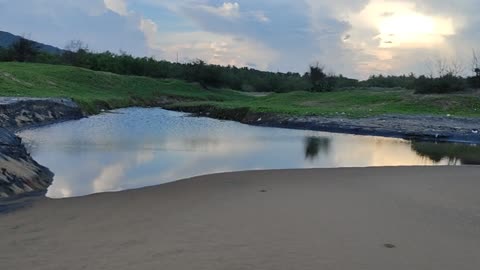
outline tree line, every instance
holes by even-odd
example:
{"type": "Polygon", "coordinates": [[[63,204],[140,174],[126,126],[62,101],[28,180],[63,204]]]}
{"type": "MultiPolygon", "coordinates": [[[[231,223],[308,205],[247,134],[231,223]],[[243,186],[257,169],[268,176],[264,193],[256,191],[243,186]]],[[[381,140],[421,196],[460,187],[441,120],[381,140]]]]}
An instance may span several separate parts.
{"type": "Polygon", "coordinates": [[[15,61],[76,66],[93,70],[109,72],[125,75],[148,76],[146,77],[179,79],[201,84],[204,88],[213,87],[222,87],[251,92],[278,92],[307,91],[320,92],[343,88],[373,87],[414,89],[419,93],[446,93],[462,91],[468,88],[480,88],[480,62],[475,52],[473,54],[472,68],[473,76],[466,78],[462,77],[460,65],[443,61],[438,61],[431,67],[431,74],[419,76],[413,74],[397,76],[374,75],[366,80],[361,81],[344,77],[344,76],[327,73],[324,67],[319,64],[311,65],[309,71],[304,74],[290,72],[286,73],[262,71],[245,67],[212,65],[200,60],[195,60],[188,63],[174,63],[163,60],[157,60],[151,57],[135,57],[125,52],[117,54],[109,51],[98,53],[89,50],[87,46],[80,41],[73,41],[68,44],[62,54],[52,54],[40,51],[36,43],[25,38],[21,38],[8,48],[0,48],[0,61],[15,61]]]}

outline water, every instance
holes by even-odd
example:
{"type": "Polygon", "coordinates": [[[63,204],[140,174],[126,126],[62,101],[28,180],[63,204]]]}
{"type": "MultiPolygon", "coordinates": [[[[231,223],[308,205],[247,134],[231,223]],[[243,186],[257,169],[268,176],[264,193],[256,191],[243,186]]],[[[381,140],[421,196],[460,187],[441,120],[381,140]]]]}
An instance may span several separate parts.
{"type": "Polygon", "coordinates": [[[480,164],[480,148],[476,146],[452,144],[414,143],[399,139],[365,136],[359,136],[318,132],[249,126],[234,122],[192,117],[186,114],[156,109],[129,108],[76,121],[67,122],[46,127],[24,131],[19,134],[36,160],[51,169],[55,174],[54,184],[49,188],[47,196],[54,198],[78,196],[109,191],[116,191],[154,185],[205,174],[246,170],[302,168],[353,167],[405,165],[445,165],[480,164]]]}

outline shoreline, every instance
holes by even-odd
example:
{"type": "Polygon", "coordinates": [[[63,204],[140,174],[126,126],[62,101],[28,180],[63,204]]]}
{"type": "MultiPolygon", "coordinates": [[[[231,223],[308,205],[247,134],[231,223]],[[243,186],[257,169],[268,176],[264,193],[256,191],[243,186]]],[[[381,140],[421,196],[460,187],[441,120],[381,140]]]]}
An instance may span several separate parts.
{"type": "Polygon", "coordinates": [[[168,106],[164,109],[175,111],[190,113],[196,116],[213,118],[214,119],[234,121],[249,125],[280,128],[309,130],[336,133],[397,138],[409,140],[439,142],[463,143],[468,144],[480,143],[480,118],[474,118],[446,117],[423,115],[386,115],[371,117],[358,118],[311,116],[289,116],[280,114],[251,112],[248,108],[230,109],[226,109],[209,106],[168,106]]]}
{"type": "Polygon", "coordinates": [[[66,199],[43,199],[26,208],[0,216],[1,255],[4,266],[22,270],[34,265],[39,269],[170,269],[317,269],[477,269],[480,265],[477,252],[480,248],[479,211],[480,200],[478,196],[480,167],[465,166],[461,167],[393,167],[256,171],[216,174],[192,178],[152,187],[66,199]]]}
{"type": "MultiPolygon", "coordinates": [[[[469,144],[480,143],[480,135],[475,127],[480,126],[480,119],[470,118],[449,118],[433,116],[383,116],[367,118],[353,119],[342,117],[298,116],[288,116],[276,114],[251,112],[248,108],[226,109],[209,106],[197,106],[191,107],[177,106],[174,99],[160,98],[157,104],[150,103],[149,107],[155,107],[174,111],[190,113],[194,116],[206,117],[239,122],[245,124],[257,126],[310,130],[338,133],[373,136],[391,137],[419,141],[446,142],[469,144]]],[[[17,98],[0,98],[0,125],[5,128],[0,130],[0,138],[11,138],[16,137],[13,133],[26,129],[39,127],[82,118],[89,116],[71,99],[48,98],[17,98]]],[[[18,139],[13,147],[8,145],[13,143],[0,141],[3,145],[0,154],[5,157],[2,168],[17,168],[4,177],[4,181],[0,186],[0,197],[9,197],[26,193],[45,190],[53,180],[53,174],[47,169],[35,162],[26,151],[20,139],[18,139]],[[41,169],[37,172],[27,176],[23,175],[22,171],[31,171],[31,167],[37,167],[41,169]],[[27,162],[18,159],[15,151],[23,152],[22,156],[27,162]],[[17,162],[21,163],[19,168],[17,162]]],[[[105,112],[111,108],[99,109],[99,111],[105,112]]]]}
{"type": "MultiPolygon", "coordinates": [[[[39,192],[45,192],[52,182],[54,175],[49,169],[39,164],[31,157],[21,139],[14,133],[23,129],[52,124],[65,121],[82,118],[84,115],[79,106],[70,99],[50,98],[10,98],[2,97],[0,100],[0,166],[1,170],[0,177],[0,199],[5,198],[10,198],[27,194],[39,192]]],[[[0,201],[0,212],[9,211],[9,208],[4,206],[2,201],[0,201]]],[[[13,204],[12,208],[17,207],[13,204]]]]}
{"type": "MultiPolygon", "coordinates": [[[[129,106],[131,107],[152,108],[159,108],[172,111],[189,113],[194,116],[233,121],[249,125],[290,129],[297,129],[356,135],[375,136],[405,139],[409,140],[473,144],[480,143],[480,118],[425,115],[385,115],[357,118],[350,118],[339,116],[334,117],[316,116],[292,116],[274,113],[253,112],[247,108],[236,108],[230,109],[211,106],[180,106],[175,104],[177,100],[166,97],[145,106],[129,106]]],[[[64,111],[66,106],[74,109],[70,111],[63,112],[52,119],[40,120],[21,126],[11,126],[10,130],[16,133],[21,130],[45,126],[92,116],[84,111],[78,111],[79,105],[70,99],[48,98],[0,98],[0,107],[3,99],[13,99],[22,102],[26,101],[32,104],[39,102],[50,102],[64,105],[60,109],[64,111]]],[[[130,107],[112,108],[99,106],[99,114],[118,109],[130,107]]],[[[49,105],[54,110],[59,108],[49,105]]]]}

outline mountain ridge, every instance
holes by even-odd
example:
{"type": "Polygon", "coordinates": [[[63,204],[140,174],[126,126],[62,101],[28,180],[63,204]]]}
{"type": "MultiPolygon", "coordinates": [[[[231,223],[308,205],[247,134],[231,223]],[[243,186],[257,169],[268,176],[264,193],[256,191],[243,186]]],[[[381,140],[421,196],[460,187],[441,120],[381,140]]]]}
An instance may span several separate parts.
{"type": "MultiPolygon", "coordinates": [[[[0,31],[0,47],[7,48],[11,46],[16,42],[22,38],[23,37],[4,31],[0,31]]],[[[33,40],[30,41],[33,41],[40,51],[43,52],[53,54],[61,54],[65,51],[61,49],[50,45],[41,43],[33,40]]]]}

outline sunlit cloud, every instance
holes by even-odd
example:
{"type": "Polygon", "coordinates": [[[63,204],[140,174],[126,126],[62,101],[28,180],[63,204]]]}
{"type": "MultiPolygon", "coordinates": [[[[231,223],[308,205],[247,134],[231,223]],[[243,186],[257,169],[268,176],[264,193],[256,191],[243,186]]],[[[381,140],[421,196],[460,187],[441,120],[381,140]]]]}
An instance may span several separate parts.
{"type": "Polygon", "coordinates": [[[155,47],[162,48],[162,54],[160,58],[172,61],[176,61],[178,55],[179,62],[188,62],[197,59],[201,59],[212,64],[243,66],[249,66],[249,63],[255,63],[256,68],[266,69],[271,61],[277,57],[276,53],[270,50],[264,45],[248,39],[243,39],[233,36],[210,33],[201,31],[202,32],[172,33],[162,33],[161,38],[157,39],[155,47]]]}
{"type": "Polygon", "coordinates": [[[126,0],[104,0],[104,2],[107,8],[120,15],[124,16],[128,14],[127,5],[128,4],[124,1],[126,0]]]}
{"type": "Polygon", "coordinates": [[[235,2],[236,3],[222,3],[224,4],[218,7],[204,6],[202,7],[212,13],[217,14],[217,15],[229,18],[235,18],[240,16],[240,8],[239,4],[235,2]]]}
{"type": "Polygon", "coordinates": [[[116,0],[62,1],[24,0],[18,1],[0,0],[0,23],[2,29],[19,34],[29,34],[40,41],[62,47],[71,39],[80,39],[88,43],[93,50],[110,50],[116,52],[120,49],[137,56],[150,56],[175,62],[178,54],[180,62],[198,58],[214,64],[248,66],[273,71],[287,71],[306,72],[309,64],[319,61],[334,72],[357,78],[364,78],[373,73],[401,74],[410,72],[425,73],[425,60],[441,56],[468,61],[473,48],[480,49],[480,35],[476,26],[480,23],[476,10],[479,0],[459,0],[454,3],[446,0],[340,0],[336,1],[318,0],[265,0],[261,1],[249,0],[224,1],[202,0],[116,0]]]}
{"type": "Polygon", "coordinates": [[[153,151],[145,150],[140,150],[136,152],[138,153],[133,153],[127,157],[120,160],[110,165],[106,166],[102,168],[99,174],[96,178],[92,180],[92,188],[94,193],[117,191],[122,189],[122,183],[125,182],[125,177],[129,170],[138,166],[150,163],[155,159],[155,155],[153,151]]]}
{"type": "Polygon", "coordinates": [[[403,2],[371,1],[360,13],[352,15],[351,23],[353,36],[358,39],[359,37],[355,35],[363,29],[368,28],[374,29],[379,34],[373,38],[378,41],[378,47],[383,48],[417,48],[432,47],[440,45],[444,43],[446,37],[451,36],[455,34],[452,18],[446,17],[427,15],[417,11],[415,3],[403,2]]]}
{"type": "Polygon", "coordinates": [[[455,17],[444,14],[437,14],[425,11],[415,1],[391,1],[371,0],[360,10],[350,12],[347,16],[351,28],[344,34],[349,37],[343,41],[345,46],[352,49],[357,55],[364,54],[363,58],[356,63],[356,70],[365,77],[370,74],[383,73],[407,73],[413,71],[423,70],[425,61],[429,58],[448,55],[450,57],[460,57],[451,53],[451,39],[456,35],[461,25],[455,17]]]}

